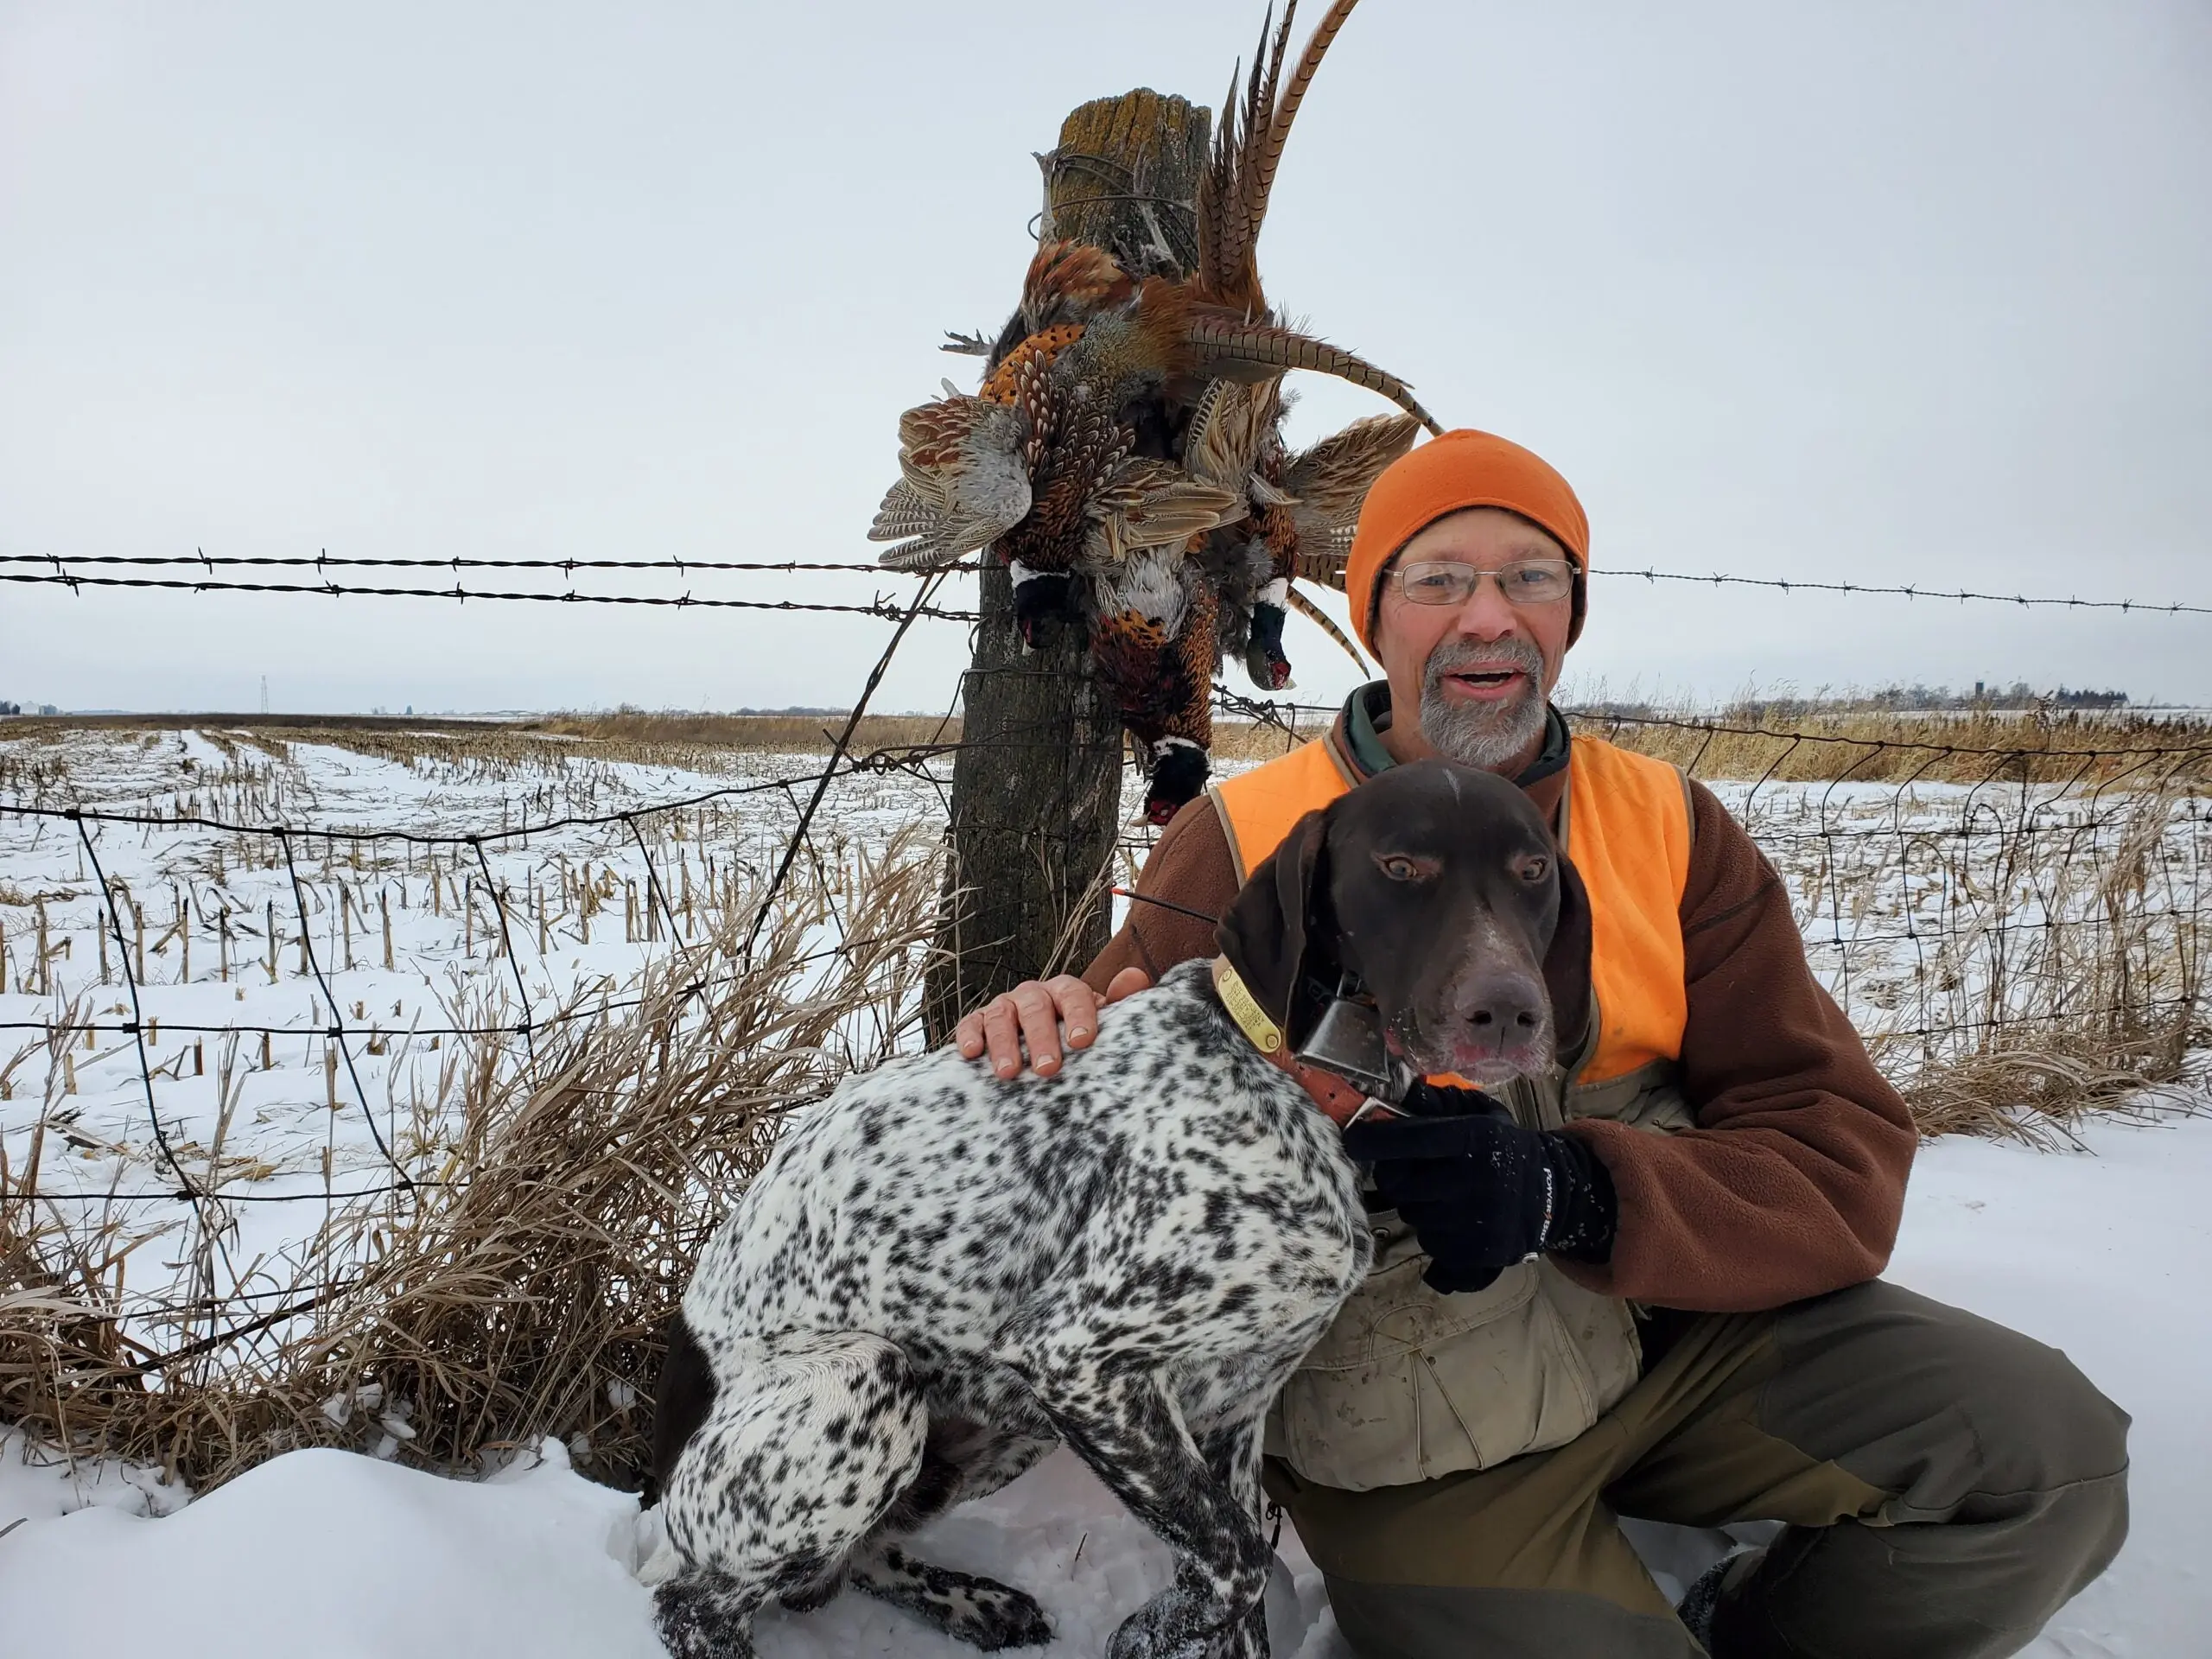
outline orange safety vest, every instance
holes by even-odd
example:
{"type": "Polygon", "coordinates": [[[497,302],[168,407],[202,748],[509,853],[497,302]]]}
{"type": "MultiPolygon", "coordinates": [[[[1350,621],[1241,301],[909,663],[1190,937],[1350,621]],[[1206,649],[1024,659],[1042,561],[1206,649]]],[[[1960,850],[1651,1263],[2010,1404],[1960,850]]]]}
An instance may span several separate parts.
{"type": "MultiPolygon", "coordinates": [[[[1653,1063],[1678,1061],[1687,1016],[1684,948],[1679,918],[1691,847],[1691,818],[1686,781],[1676,767],[1580,734],[1572,739],[1567,791],[1559,811],[1567,849],[1587,890],[1592,911],[1593,988],[1599,1015],[1599,1040],[1573,1081],[1583,1087],[1620,1077],[1653,1063]]],[[[1224,780],[1209,791],[1224,829],[1240,883],[1279,846],[1301,817],[1349,791],[1358,778],[1326,736],[1259,767],[1224,780]]]]}

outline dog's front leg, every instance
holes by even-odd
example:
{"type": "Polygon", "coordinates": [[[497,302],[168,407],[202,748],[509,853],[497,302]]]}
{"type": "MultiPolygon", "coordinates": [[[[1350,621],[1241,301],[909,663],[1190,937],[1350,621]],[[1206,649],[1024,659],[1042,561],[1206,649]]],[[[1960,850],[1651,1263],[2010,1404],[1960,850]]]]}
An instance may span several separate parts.
{"type": "Polygon", "coordinates": [[[1050,1643],[1052,1627],[1040,1605],[1027,1593],[987,1578],[941,1567],[911,1555],[896,1542],[880,1537],[863,1546],[850,1560],[850,1582],[857,1588],[905,1611],[985,1653],[1050,1643]]]}
{"type": "Polygon", "coordinates": [[[1131,1370],[1075,1376],[1042,1402],[1058,1432],[1138,1519],[1169,1546],[1176,1561],[1174,1583],[1122,1623],[1109,1645],[1109,1659],[1212,1659],[1217,1654],[1265,1655],[1264,1624],[1256,1627],[1258,1647],[1251,1647],[1254,1616],[1262,1607],[1271,1556],[1252,1509],[1196,1448],[1172,1399],[1150,1371],[1131,1370]]]}

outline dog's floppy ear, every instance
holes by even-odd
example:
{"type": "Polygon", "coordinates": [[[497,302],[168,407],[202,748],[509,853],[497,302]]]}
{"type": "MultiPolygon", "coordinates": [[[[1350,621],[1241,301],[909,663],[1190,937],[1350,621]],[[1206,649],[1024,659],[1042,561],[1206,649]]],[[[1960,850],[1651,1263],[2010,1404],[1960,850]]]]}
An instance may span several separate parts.
{"type": "Polygon", "coordinates": [[[1557,1045],[1562,1061],[1584,1038],[1592,1007],[1591,982],[1592,941],[1590,906],[1586,887],[1574,866],[1560,849],[1555,859],[1560,899],[1558,916],[1541,969],[1552,1008],[1557,1045]]]}
{"type": "Polygon", "coordinates": [[[1327,951],[1330,941],[1315,938],[1316,910],[1326,874],[1327,812],[1319,809],[1303,815],[1274,852],[1255,870],[1230,906],[1217,930],[1217,944],[1266,1013],[1287,1033],[1293,1029],[1294,1005],[1301,970],[1310,957],[1327,951]]]}

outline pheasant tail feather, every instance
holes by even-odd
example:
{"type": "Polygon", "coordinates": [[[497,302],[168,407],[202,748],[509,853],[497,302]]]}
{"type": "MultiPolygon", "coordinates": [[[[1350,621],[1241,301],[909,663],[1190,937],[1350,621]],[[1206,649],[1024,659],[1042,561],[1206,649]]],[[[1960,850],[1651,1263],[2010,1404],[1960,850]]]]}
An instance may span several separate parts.
{"type": "Polygon", "coordinates": [[[1231,321],[1217,315],[1200,314],[1188,323],[1185,338],[1198,359],[1197,372],[1225,378],[1252,379],[1287,370],[1305,370],[1330,374],[1382,394],[1416,418],[1433,433],[1441,435],[1442,429],[1414,397],[1411,386],[1396,377],[1349,352],[1293,331],[1262,323],[1231,321]]]}
{"type": "Polygon", "coordinates": [[[1344,651],[1363,673],[1369,671],[1369,666],[1359,651],[1332,619],[1294,587],[1289,590],[1288,598],[1291,605],[1319,627],[1344,651]]]}

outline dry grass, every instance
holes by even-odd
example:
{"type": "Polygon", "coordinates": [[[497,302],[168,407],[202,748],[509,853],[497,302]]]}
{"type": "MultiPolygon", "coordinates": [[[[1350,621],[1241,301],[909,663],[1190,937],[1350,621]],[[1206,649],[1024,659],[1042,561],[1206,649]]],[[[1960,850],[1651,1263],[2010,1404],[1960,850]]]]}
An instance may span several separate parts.
{"type": "Polygon", "coordinates": [[[1923,851],[1950,864],[1934,872],[1957,897],[1921,971],[1935,995],[1913,1012],[1916,1027],[1860,1017],[1876,1058],[1900,1084],[1924,1134],[1973,1133],[2050,1145],[2072,1141],[2074,1126],[2090,1113],[2127,1115],[2188,1104],[2203,1080],[2197,1056],[2212,1040],[2205,990],[2206,953],[2212,934],[2200,891],[2202,804],[2171,785],[2120,795],[2056,836],[2035,832],[2031,815],[2014,817],[1977,837],[1938,838],[1923,851]]]}
{"type": "Polygon", "coordinates": [[[38,1142],[25,1168],[0,1169],[0,1416],[67,1446],[161,1462],[206,1485],[289,1447],[335,1444],[453,1467],[535,1434],[557,1433],[591,1472],[630,1482],[641,1471],[662,1327],[713,1224],[764,1160],[784,1116],[897,1045],[916,1007],[937,874],[935,858],[911,837],[880,860],[799,876],[741,971],[744,916],[733,913],[713,938],[654,963],[626,993],[638,1006],[539,1033],[534,1062],[519,1059],[510,1036],[461,1050],[451,1074],[459,1109],[419,1122],[404,1160],[423,1184],[336,1213],[300,1257],[290,1285],[255,1304],[175,1306],[151,1316],[124,1294],[130,1255],[162,1237],[164,1253],[203,1247],[235,1224],[213,1199],[204,1236],[181,1205],[165,1236],[82,1217],[37,1198],[38,1142]]]}
{"type": "MultiPolygon", "coordinates": [[[[845,722],[843,714],[759,715],[662,714],[620,709],[613,713],[554,715],[525,723],[522,730],[579,737],[597,742],[646,747],[677,745],[706,748],[808,753],[826,752],[845,722]]],[[[855,753],[959,741],[960,721],[935,715],[863,715],[851,743],[855,753]]]]}
{"type": "MultiPolygon", "coordinates": [[[[2212,781],[2212,721],[2074,712],[2044,716],[1993,712],[1929,713],[1743,705],[1723,709],[1640,709],[1630,714],[1597,707],[1568,710],[1575,729],[1684,767],[1699,779],[1721,780],[1903,782],[2025,782],[2095,785],[2126,781],[2212,781]]],[[[1281,723],[1223,719],[1215,724],[1214,754],[1224,760],[1264,761],[1328,730],[1334,714],[1301,709],[1281,723]]]]}
{"type": "MultiPolygon", "coordinates": [[[[1880,781],[2107,781],[2143,773],[2212,781],[2212,721],[2104,711],[1900,711],[1797,702],[1745,702],[1719,709],[1595,704],[1570,710],[1579,728],[1690,768],[1699,778],[1880,781]]],[[[826,753],[843,715],[661,713],[626,709],[498,721],[404,716],[137,715],[0,720],[0,738],[23,747],[0,756],[0,785],[31,780],[41,755],[73,733],[103,730],[145,734],[192,728],[228,751],[242,744],[281,758],[289,741],[327,743],[395,760],[469,758],[542,766],[575,757],[714,768],[716,754],[826,753]]],[[[1223,717],[1215,721],[1215,753],[1224,760],[1264,760],[1326,729],[1334,710],[1289,709],[1283,724],[1223,717]]],[[[957,715],[867,715],[852,744],[855,753],[957,743],[962,731],[957,715]]]]}
{"type": "Polygon", "coordinates": [[[1682,766],[1700,779],[1878,782],[2013,782],[2096,784],[2212,779],[2212,721],[2080,712],[2014,715],[1989,711],[1918,713],[1877,710],[1823,710],[1818,706],[1743,705],[1718,711],[1660,709],[1614,716],[1600,708],[1572,711],[1577,729],[1682,766]]]}

